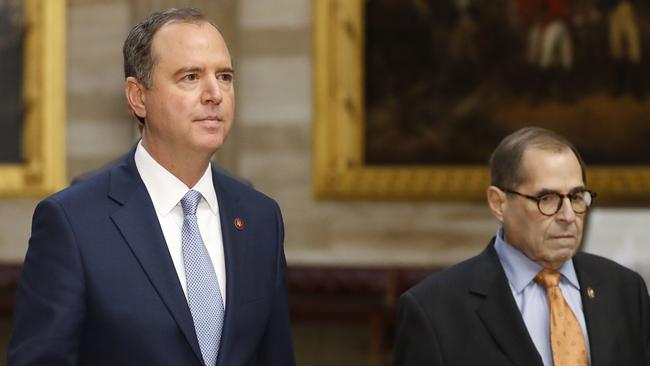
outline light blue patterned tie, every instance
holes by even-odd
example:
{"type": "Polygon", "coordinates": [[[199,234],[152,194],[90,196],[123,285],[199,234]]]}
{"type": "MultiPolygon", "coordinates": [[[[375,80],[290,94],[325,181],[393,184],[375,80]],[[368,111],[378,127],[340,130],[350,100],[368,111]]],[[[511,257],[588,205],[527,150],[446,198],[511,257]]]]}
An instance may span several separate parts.
{"type": "Polygon", "coordinates": [[[188,301],[202,355],[207,366],[215,366],[217,358],[225,313],[217,276],[199,231],[196,214],[197,206],[202,196],[198,191],[190,190],[181,200],[181,205],[185,216],[182,227],[182,249],[187,285],[188,301]]]}

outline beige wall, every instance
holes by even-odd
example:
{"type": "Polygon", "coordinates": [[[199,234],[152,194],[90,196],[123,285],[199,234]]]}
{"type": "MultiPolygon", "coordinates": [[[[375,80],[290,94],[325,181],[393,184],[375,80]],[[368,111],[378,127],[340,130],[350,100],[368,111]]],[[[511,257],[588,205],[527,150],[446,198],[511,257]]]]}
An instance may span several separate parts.
{"type": "MultiPolygon", "coordinates": [[[[240,2],[239,17],[239,45],[241,62],[239,69],[240,112],[238,121],[241,134],[235,143],[241,145],[237,168],[238,173],[252,180],[258,188],[276,198],[283,209],[286,228],[286,250],[289,263],[324,264],[351,264],[374,265],[384,263],[416,263],[424,266],[443,258],[453,260],[467,255],[467,250],[460,252],[463,242],[482,245],[494,230],[494,224],[481,206],[457,204],[358,202],[337,202],[315,201],[311,192],[312,146],[312,124],[311,34],[312,16],[311,2],[306,0],[286,0],[280,1],[246,0],[240,2]],[[470,219],[461,223],[461,217],[470,219]]],[[[471,244],[469,251],[475,250],[471,244]]]]}
{"type": "MultiPolygon", "coordinates": [[[[295,264],[346,264],[375,265],[379,264],[424,265],[454,262],[480,250],[497,227],[483,204],[412,202],[349,202],[315,201],[311,193],[312,139],[311,122],[312,118],[311,39],[312,9],[310,0],[171,1],[167,0],[68,0],[67,154],[69,178],[98,167],[118,157],[129,149],[137,137],[133,121],[126,115],[122,87],[123,81],[121,51],[122,42],[131,26],[151,10],[176,5],[200,7],[217,21],[231,48],[237,74],[237,117],[236,126],[224,149],[217,154],[217,161],[232,172],[252,181],[257,188],[278,200],[283,210],[286,228],[286,249],[289,262],[295,264]]],[[[35,199],[0,200],[0,258],[4,261],[20,261],[24,256],[35,199]]]]}

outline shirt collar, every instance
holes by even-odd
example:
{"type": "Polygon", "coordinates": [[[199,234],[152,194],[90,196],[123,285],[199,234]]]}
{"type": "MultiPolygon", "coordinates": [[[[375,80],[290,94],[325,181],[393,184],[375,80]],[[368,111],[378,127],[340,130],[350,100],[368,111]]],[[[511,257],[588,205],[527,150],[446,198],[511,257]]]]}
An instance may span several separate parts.
{"type": "Polygon", "coordinates": [[[140,141],[137,145],[134,158],[137,169],[151,197],[154,207],[159,215],[164,216],[170,213],[188,191],[192,188],[200,193],[208,204],[210,209],[214,214],[218,214],[218,203],[212,179],[211,168],[210,163],[203,175],[194,187],[190,188],[162,166],[149,154],[140,141]]]}
{"type": "MultiPolygon", "coordinates": [[[[497,232],[495,242],[495,249],[509,282],[516,293],[521,293],[531,282],[543,267],[529,258],[521,251],[505,241],[503,237],[503,226],[497,232]]],[[[558,270],[562,275],[561,281],[567,282],[574,287],[579,290],[580,288],[572,259],[565,262],[558,270]]]]}

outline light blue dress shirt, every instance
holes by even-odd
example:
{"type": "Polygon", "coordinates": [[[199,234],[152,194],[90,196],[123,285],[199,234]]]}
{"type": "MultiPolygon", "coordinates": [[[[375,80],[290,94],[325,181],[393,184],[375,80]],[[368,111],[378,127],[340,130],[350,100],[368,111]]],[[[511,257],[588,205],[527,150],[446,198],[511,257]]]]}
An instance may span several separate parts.
{"type": "MultiPolygon", "coordinates": [[[[513,296],[520,311],[528,332],[542,359],[545,366],[553,366],[553,362],[550,338],[549,307],[546,296],[546,290],[540,285],[534,282],[535,276],[544,268],[526,256],[519,250],[503,240],[503,227],[496,232],[495,249],[510,285],[513,296]]],[[[568,304],[575,315],[581,327],[585,340],[586,350],[590,359],[590,347],[580,294],[580,288],[572,259],[563,264],[559,271],[562,275],[559,286],[568,304]]]]}

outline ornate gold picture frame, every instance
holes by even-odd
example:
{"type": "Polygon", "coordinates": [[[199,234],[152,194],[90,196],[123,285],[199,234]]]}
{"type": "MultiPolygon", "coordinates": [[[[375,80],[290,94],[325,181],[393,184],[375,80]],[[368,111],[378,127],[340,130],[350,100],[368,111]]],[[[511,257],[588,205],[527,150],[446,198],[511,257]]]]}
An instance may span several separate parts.
{"type": "Polygon", "coordinates": [[[49,194],[63,187],[66,180],[65,147],[65,98],[66,4],[65,0],[25,0],[22,5],[24,13],[23,64],[23,76],[22,93],[23,97],[22,150],[22,163],[0,164],[0,197],[37,197],[49,194]]]}
{"type": "MultiPolygon", "coordinates": [[[[326,199],[386,199],[483,200],[489,181],[487,165],[369,165],[365,163],[364,152],[365,121],[364,98],[364,6],[367,2],[360,0],[314,0],[314,26],[313,30],[314,50],[314,125],[314,154],[313,189],[316,197],[326,199]]],[[[588,168],[589,187],[599,193],[598,202],[611,204],[641,204],[650,202],[650,166],[627,166],[597,165],[588,168]]]]}

